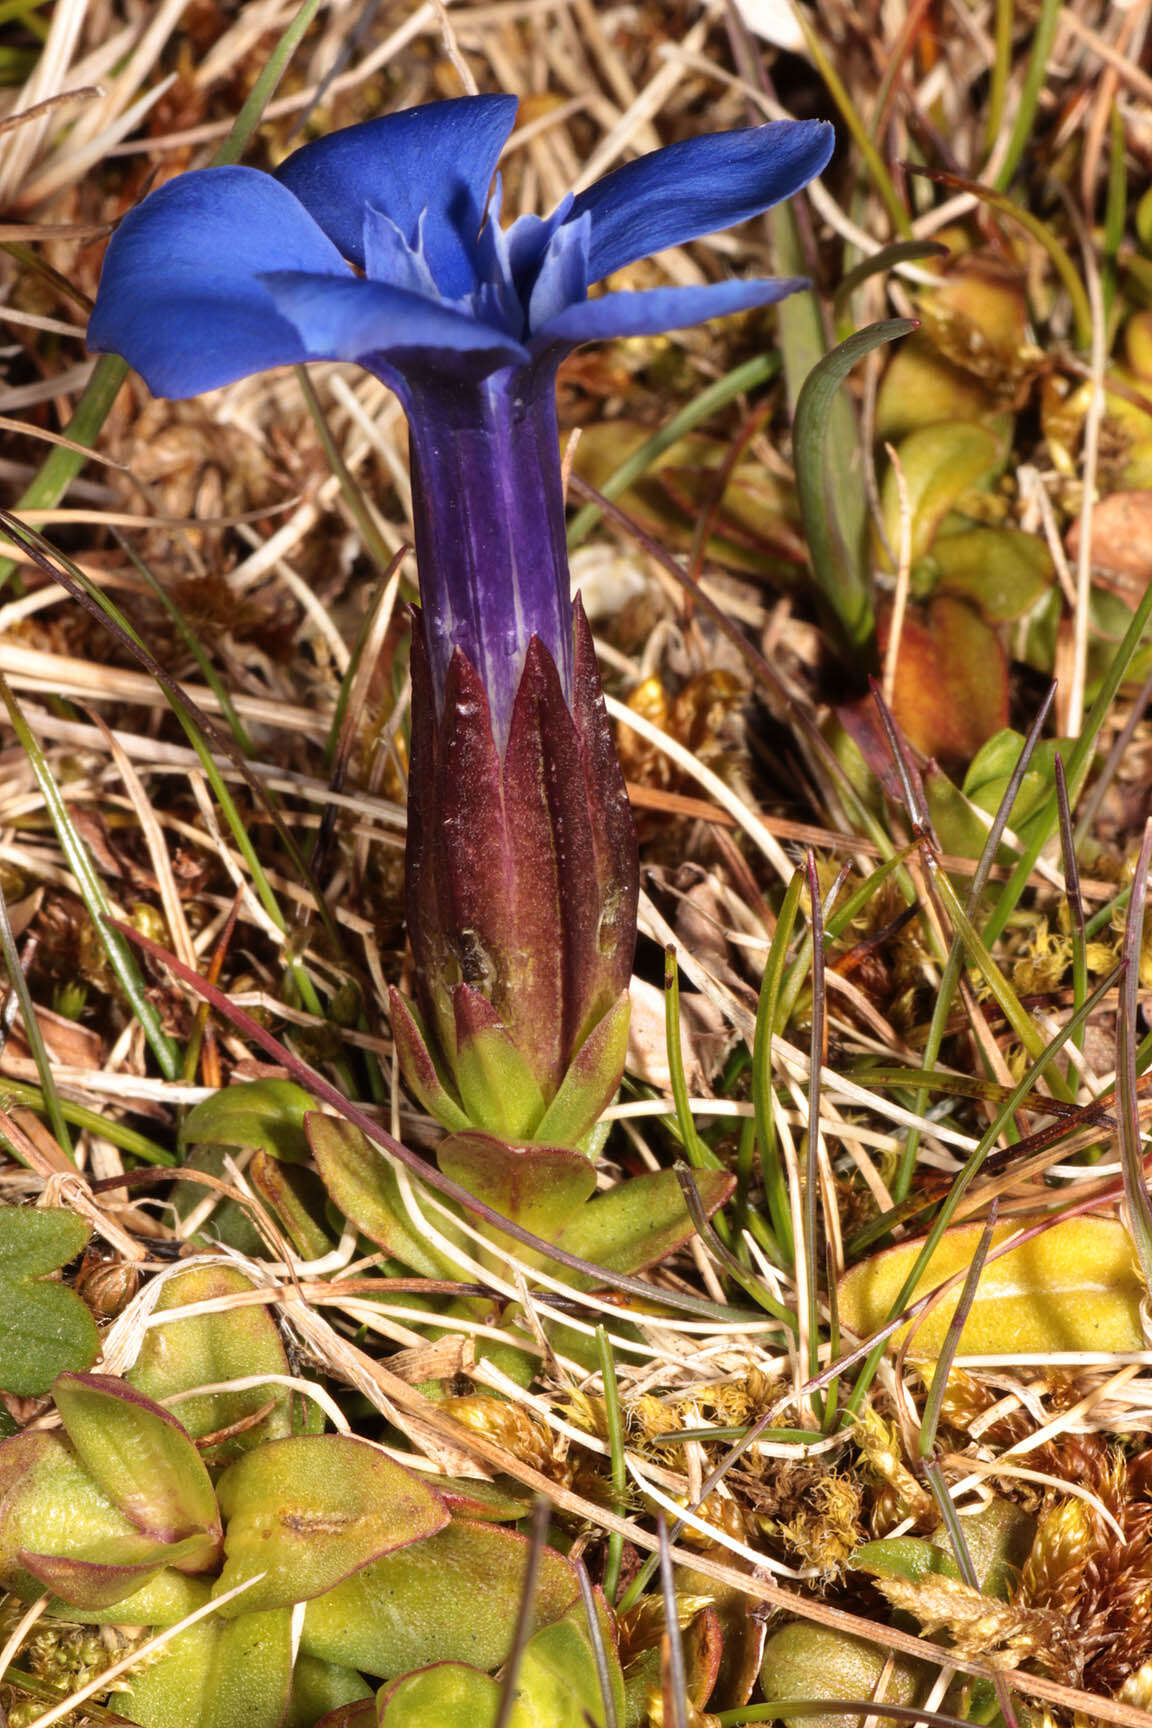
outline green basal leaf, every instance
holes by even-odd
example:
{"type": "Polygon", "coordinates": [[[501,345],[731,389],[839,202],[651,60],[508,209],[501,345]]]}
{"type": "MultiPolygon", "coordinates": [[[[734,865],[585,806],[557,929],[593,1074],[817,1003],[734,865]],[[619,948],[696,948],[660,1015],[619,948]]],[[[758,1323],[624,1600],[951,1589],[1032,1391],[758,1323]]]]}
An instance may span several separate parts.
{"type": "Polygon", "coordinates": [[[458,1025],[458,1041],[453,1070],[463,1107],[471,1123],[513,1141],[532,1135],[545,1110],[545,1098],[534,1073],[503,1025],[482,1025],[464,1032],[458,1025]]]}
{"type": "Polygon", "coordinates": [[[575,1147],[596,1123],[618,1089],[626,1058],[630,1017],[630,997],[625,991],[591,1031],[574,1057],[559,1089],[536,1128],[534,1136],[540,1143],[575,1147]]]}
{"type": "Polygon", "coordinates": [[[848,1563],[875,1576],[913,1582],[935,1575],[961,1580],[960,1568],[952,1554],[928,1540],[910,1537],[901,1537],[880,1540],[864,1544],[852,1553],[848,1563]]]}
{"type": "MultiPolygon", "coordinates": [[[[237,1200],[213,1192],[206,1184],[190,1179],[181,1179],[174,1184],[171,1194],[171,1204],[182,1229],[207,1201],[211,1201],[211,1210],[195,1231],[186,1237],[190,1244],[215,1252],[222,1245],[245,1257],[258,1258],[265,1253],[264,1241],[254,1222],[251,1208],[237,1200]]],[[[227,1166],[235,1157],[235,1149],[224,1145],[198,1145],[184,1154],[182,1167],[230,1185],[231,1179],[227,1166]]]]}
{"type": "Polygon", "coordinates": [[[315,1100],[294,1082],[280,1079],[261,1079],[230,1085],[191,1109],[180,1130],[181,1147],[203,1144],[265,1150],[269,1155],[294,1163],[305,1162],[309,1149],[303,1126],[306,1113],[315,1108],[315,1100]]]}
{"type": "MultiPolygon", "coordinates": [[[[377,1728],[377,1706],[374,1694],[367,1699],[342,1706],[328,1713],[315,1723],[315,1728],[377,1728]]],[[[308,1724],[301,1727],[308,1728],[308,1724]]]]}
{"type": "MultiPolygon", "coordinates": [[[[794,456],[798,496],[817,590],[853,657],[867,660],[874,652],[875,619],[867,541],[867,501],[858,456],[859,442],[853,415],[839,388],[856,362],[872,349],[914,329],[910,320],[897,319],[868,326],[813,363],[797,398],[794,419],[794,456]]],[[[819,318],[807,296],[798,296],[780,312],[782,340],[786,340],[789,323],[808,315],[819,333],[819,318]]],[[[778,229],[795,221],[783,204],[769,218],[778,229]]],[[[786,366],[792,371],[786,346],[786,366]]]]}
{"type": "MultiPolygon", "coordinates": [[[[932,549],[939,524],[966,494],[989,481],[1004,461],[1002,442],[988,428],[960,420],[932,425],[910,434],[901,442],[897,454],[905,485],[910,516],[910,554],[914,564],[932,549]]],[[[889,546],[896,554],[901,544],[901,498],[895,467],[889,467],[882,484],[882,516],[889,546]]]]}
{"type": "Polygon", "coordinates": [[[297,1255],[306,1262],[320,1259],[332,1250],[334,1243],[317,1221],[325,1215],[327,1198],[322,1185],[312,1170],[280,1160],[259,1150],[254,1155],[245,1172],[248,1182],[277,1218],[297,1255]]]}
{"type": "Polygon", "coordinates": [[[537,1631],[524,1650],[517,1676],[516,1701],[510,1714],[509,1728],[587,1728],[590,1723],[602,1728],[604,1712],[594,1655],[587,1634],[569,1618],[537,1631]]]}
{"type": "Polygon", "coordinates": [[[320,1720],[333,1711],[363,1701],[371,1708],[370,1727],[375,1728],[375,1704],[372,1690],[357,1671],[303,1654],[298,1654],[293,1668],[291,1697],[282,1728],[319,1728],[320,1720]]]}
{"type": "Polygon", "coordinates": [[[407,1675],[383,1688],[378,1695],[378,1728],[492,1728],[496,1721],[500,1697],[500,1684],[479,1669],[447,1661],[407,1675]]]}
{"type": "Polygon", "coordinates": [[[43,1591],[40,1581],[27,1570],[24,1553],[83,1557],[104,1545],[113,1553],[119,1545],[142,1542],[141,1532],[94,1481],[62,1434],[39,1431],[19,1435],[0,1444],[0,1586],[23,1596],[37,1596],[43,1591]]]}
{"type": "Polygon", "coordinates": [[[99,1486],[137,1527],[160,1542],[178,1542],[188,1535],[208,1535],[210,1550],[188,1569],[199,1570],[210,1562],[221,1534],[219,1513],[209,1473],[186,1430],[166,1410],[122,1381],[106,1376],[64,1374],[53,1383],[53,1396],[68,1434],[82,1462],[99,1486]]]}
{"type": "MultiPolygon", "coordinates": [[[[136,1361],[125,1377],[130,1386],[158,1401],[169,1401],[186,1390],[264,1374],[288,1376],[289,1366],[276,1324],[265,1307],[249,1304],[150,1326],[136,1361]]],[[[222,1440],[200,1449],[209,1469],[218,1469],[267,1440],[284,1437],[294,1431],[294,1421],[306,1429],[320,1421],[317,1406],[275,1383],[181,1398],[172,1404],[173,1411],[194,1441],[242,1426],[222,1440]],[[251,1418],[264,1409],[268,1413],[253,1424],[251,1418]]],[[[247,1295],[254,1286],[236,1267],[220,1264],[194,1267],[165,1280],[154,1315],[196,1304],[247,1295]]]]}
{"type": "Polygon", "coordinates": [[[292,1680],[291,1613],[288,1609],[259,1613],[248,1612],[231,1621],[209,1617],[177,1635],[156,1661],[131,1676],[131,1692],[116,1700],[116,1709],[143,1728],[282,1728],[292,1680]]]}
{"type": "MultiPolygon", "coordinates": [[[[693,1236],[694,1227],[675,1172],[663,1171],[632,1178],[589,1201],[559,1235],[559,1246],[598,1267],[624,1274],[640,1271],[673,1253],[693,1236]]],[[[706,1215],[710,1216],[730,1197],[736,1179],[725,1172],[698,1170],[692,1174],[706,1215]]],[[[586,1286],[593,1280],[568,1273],[568,1281],[586,1286]]]]}
{"type": "Polygon", "coordinates": [[[334,1203],[356,1228],[395,1259],[424,1277],[441,1278],[455,1274],[417,1235],[402,1202],[395,1170],[385,1156],[370,1145],[363,1134],[350,1123],[313,1111],[307,1117],[306,1128],[316,1163],[326,1188],[334,1203]]]}
{"type": "Polygon", "coordinates": [[[59,1372],[87,1368],[99,1353],[99,1337],[95,1322],[84,1301],[62,1282],[50,1281],[51,1275],[81,1252],[90,1237],[90,1228],[77,1214],[65,1209],[4,1206],[0,1208],[0,1389],[19,1396],[35,1396],[46,1392],[59,1372]]]}
{"type": "Polygon", "coordinates": [[[910,335],[888,358],[877,396],[875,433],[878,442],[896,442],[914,432],[941,422],[991,423],[1008,437],[1012,423],[1011,416],[996,414],[996,401],[980,380],[945,357],[921,330],[910,335]]]}
{"type": "Polygon", "coordinates": [[[993,528],[978,526],[935,537],[931,557],[936,569],[936,589],[972,602],[987,622],[994,624],[1014,621],[1032,610],[1055,580],[1055,569],[1045,540],[1014,528],[993,528]]]}
{"type": "MultiPolygon", "coordinates": [[[[883,1674],[886,1678],[884,1698],[898,1704],[914,1704],[925,1694],[933,1673],[929,1666],[886,1651],[883,1646],[805,1622],[795,1622],[774,1633],[767,1641],[761,1666],[761,1685],[766,1700],[872,1699],[883,1674]]],[[[860,1720],[838,1713],[825,1715],[783,1716],[787,1728],[860,1728],[860,1720]]]]}
{"type": "MultiPolygon", "coordinates": [[[[465,1661],[490,1670],[507,1658],[513,1640],[528,1564],[529,1544],[524,1537],[495,1525],[456,1519],[440,1532],[372,1563],[307,1605],[301,1647],[309,1653],[380,1676],[402,1674],[433,1663],[465,1661]]],[[[562,1616],[577,1598],[576,1578],[567,1561],[549,1548],[541,1554],[533,1612],[533,1630],[562,1616]]]]}
{"type": "MultiPolygon", "coordinates": [[[[1007,1602],[1019,1579],[1019,1573],[1032,1548],[1037,1521],[1027,1510],[1011,1502],[996,1497],[978,1513],[961,1516],[959,1522],[980,1591],[1007,1602]]],[[[862,1545],[851,1556],[848,1564],[879,1577],[917,1583],[927,1577],[940,1576],[959,1581],[963,1576],[946,1529],[940,1528],[931,1540],[911,1537],[888,1538],[862,1545]]]]}
{"type": "Polygon", "coordinates": [[[64,1602],[91,1610],[108,1608],[138,1594],[147,1582],[168,1567],[198,1572],[216,1560],[216,1545],[209,1538],[194,1535],[174,1543],[157,1542],[138,1533],[133,1536],[103,1537],[65,1556],[33,1553],[23,1549],[22,1560],[28,1571],[50,1592],[64,1602]]]}
{"type": "Polygon", "coordinates": [[[496,1483],[474,1478],[455,1478],[436,1476],[435,1487],[456,1517],[497,1522],[514,1522],[531,1515],[532,1505],[530,1494],[511,1479],[496,1483]]]}
{"type": "Polygon", "coordinates": [[[333,1434],[275,1440],[245,1455],[222,1475],[217,1493],[227,1524],[224,1542],[225,1563],[214,1593],[220,1594],[261,1573],[263,1579],[220,1611],[228,1617],[288,1605],[321,1595],[374,1559],[434,1534],[448,1523],[448,1508],[430,1486],[364,1441],[333,1434]]]}
{"type": "Polygon", "coordinates": [[[436,1155],[440,1170],[502,1216],[548,1241],[554,1240],[596,1189],[596,1174],[590,1162],[581,1152],[557,1147],[535,1145],[511,1146],[490,1135],[477,1132],[451,1135],[439,1144],[436,1155]]]}

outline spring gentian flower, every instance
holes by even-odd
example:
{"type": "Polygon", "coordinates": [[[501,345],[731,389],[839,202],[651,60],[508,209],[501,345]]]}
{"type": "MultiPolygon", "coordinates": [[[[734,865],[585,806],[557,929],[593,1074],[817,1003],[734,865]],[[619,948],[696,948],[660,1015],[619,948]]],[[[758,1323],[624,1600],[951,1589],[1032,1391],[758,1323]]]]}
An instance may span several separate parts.
{"type": "Polygon", "coordinates": [[[785,122],[688,140],[625,164],[542,219],[527,215],[502,229],[496,162],[515,120],[515,98],[485,95],[419,107],[364,123],[303,146],[272,175],[244,167],[214,167],[173,178],[126,216],[110,242],[88,338],[91,349],[123,354],[160,396],[187,397],[272,366],[318,359],[356,361],[394,389],[408,416],[422,613],[414,651],[413,740],[408,853],[409,920],[428,1047],[414,1023],[396,1029],[413,1085],[450,1126],[477,1122],[494,1090],[508,1105],[496,1132],[574,1136],[577,1117],[596,1115],[603,1086],[579,1071],[578,1052],[619,1073],[638,884],[630,814],[608,732],[588,630],[570,598],[554,388],[560,360],[586,340],[656,334],[777,300],[805,283],[758,279],[588,296],[588,288],[650,254],[745,220],[795,192],[827,165],[833,128],[823,123],[785,122]]]}

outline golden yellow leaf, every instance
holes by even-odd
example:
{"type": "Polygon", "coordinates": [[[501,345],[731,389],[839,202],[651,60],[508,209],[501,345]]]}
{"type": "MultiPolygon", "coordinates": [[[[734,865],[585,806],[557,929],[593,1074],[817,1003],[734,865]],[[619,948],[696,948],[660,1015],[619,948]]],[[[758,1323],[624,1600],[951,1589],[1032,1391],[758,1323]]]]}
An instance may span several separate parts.
{"type": "MultiPolygon", "coordinates": [[[[1116,1220],[1088,1215],[1055,1223],[1040,1235],[986,1264],[958,1347],[963,1354],[1012,1354],[1052,1351],[1132,1350],[1144,1347],[1138,1307],[1145,1293],[1126,1230],[1116,1220]]],[[[842,1324],[862,1337],[877,1331],[885,1321],[922,1247],[917,1240],[887,1250],[851,1269],[839,1283],[839,1311],[842,1324]]],[[[969,1267],[981,1239],[981,1226],[974,1224],[947,1230],[916,1287],[913,1301],[969,1267]]],[[[961,1280],[921,1319],[910,1348],[911,1355],[933,1357],[939,1353],[962,1290],[961,1280]]],[[[1029,1224],[1028,1218],[999,1225],[993,1233],[993,1248],[1029,1224]]],[[[894,1336],[897,1344],[908,1331],[907,1327],[894,1336]]]]}

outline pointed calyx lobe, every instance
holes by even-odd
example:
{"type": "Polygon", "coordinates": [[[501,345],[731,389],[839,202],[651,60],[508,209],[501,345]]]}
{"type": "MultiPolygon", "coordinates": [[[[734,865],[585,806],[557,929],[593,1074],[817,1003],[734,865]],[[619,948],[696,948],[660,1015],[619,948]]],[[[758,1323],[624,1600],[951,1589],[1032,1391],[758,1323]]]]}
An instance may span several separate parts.
{"type": "MultiPolygon", "coordinates": [[[[633,958],[638,875],[632,818],[603,703],[590,631],[579,603],[575,613],[573,703],[569,709],[553,659],[535,636],[528,645],[502,760],[494,742],[487,695],[474,668],[459,650],[449,666],[443,711],[437,716],[422,628],[416,629],[413,651],[413,721],[407,862],[408,915],[420,1007],[429,1044],[447,1078],[459,1067],[458,1038],[476,1014],[463,1014],[458,987],[485,998],[550,1104],[587,1038],[627,991],[633,958]]],[[[620,1081],[619,1040],[612,1039],[611,1073],[604,1072],[601,1109],[620,1081]]],[[[501,1134],[511,1125],[490,1121],[474,1125],[501,1134]]]]}

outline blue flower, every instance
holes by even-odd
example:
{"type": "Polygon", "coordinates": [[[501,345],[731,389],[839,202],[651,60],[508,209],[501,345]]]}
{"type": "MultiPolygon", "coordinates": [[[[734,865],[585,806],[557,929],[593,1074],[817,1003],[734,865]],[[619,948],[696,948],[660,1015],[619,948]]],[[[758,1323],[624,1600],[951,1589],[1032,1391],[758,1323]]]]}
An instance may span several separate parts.
{"type": "Polygon", "coordinates": [[[433,688],[441,704],[452,653],[463,650],[487,689],[497,741],[503,745],[529,640],[537,634],[572,693],[572,630],[554,399],[555,369],[572,348],[588,340],[659,333],[774,301],[806,284],[795,280],[731,280],[705,286],[588,295],[589,287],[646,255],[748,219],[796,191],[826,166],[834,139],[829,124],[791,121],[687,140],[629,163],[563,203],[546,219],[524,215],[506,230],[499,225],[499,184],[489,200],[497,159],[515,120],[515,98],[485,95],[413,108],[338,132],[294,152],[273,176],[247,167],[210,168],[177,176],[126,216],[109,245],[88,339],[91,350],[123,354],[159,396],[188,397],[269,367],[313,359],[355,361],[383,379],[402,399],[412,438],[417,554],[433,688]]]}

